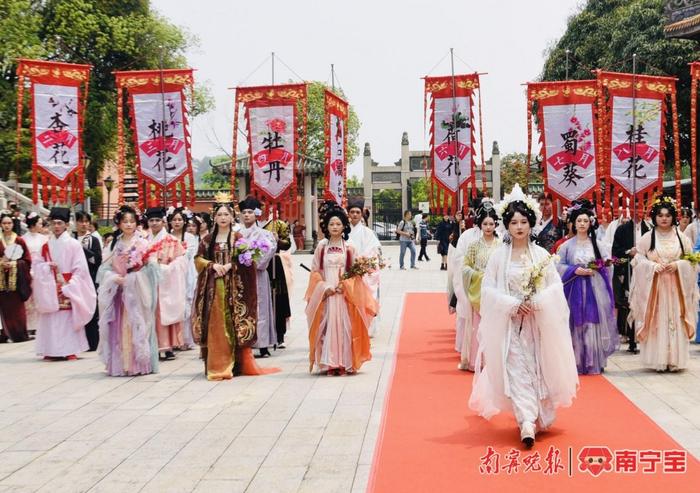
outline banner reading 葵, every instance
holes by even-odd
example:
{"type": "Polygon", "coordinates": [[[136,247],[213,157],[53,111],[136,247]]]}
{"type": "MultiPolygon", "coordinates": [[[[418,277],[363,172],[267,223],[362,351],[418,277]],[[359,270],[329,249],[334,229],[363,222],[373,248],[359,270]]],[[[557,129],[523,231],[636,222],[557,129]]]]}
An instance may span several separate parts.
{"type": "Polygon", "coordinates": [[[475,180],[475,165],[473,117],[473,91],[479,87],[479,74],[463,75],[425,78],[426,111],[428,106],[427,101],[430,97],[430,115],[429,119],[430,151],[432,163],[431,177],[435,192],[431,201],[434,207],[445,209],[451,208],[456,210],[460,194],[466,196],[466,190],[471,184],[472,196],[476,195],[475,180]]]}
{"type": "Polygon", "coordinates": [[[188,119],[188,109],[193,93],[193,69],[170,69],[166,70],[123,72],[115,72],[118,91],[118,126],[120,203],[123,198],[125,151],[123,132],[123,90],[127,91],[129,113],[136,157],[139,193],[139,203],[141,207],[156,202],[164,205],[193,204],[195,199],[188,119]]]}
{"type": "Polygon", "coordinates": [[[49,203],[82,201],[84,196],[84,172],[82,142],[82,127],[88,89],[90,66],[73,64],[21,59],[18,64],[17,133],[17,151],[21,146],[21,136],[25,82],[29,83],[32,142],[33,199],[36,204],[40,196],[44,202],[49,203]],[[41,183],[41,194],[38,192],[41,183]]]}
{"type": "MultiPolygon", "coordinates": [[[[297,163],[300,159],[300,153],[306,133],[306,84],[286,84],[273,86],[236,88],[236,100],[234,114],[234,137],[237,135],[239,110],[243,108],[246,125],[249,154],[251,188],[253,193],[260,196],[265,202],[276,205],[273,210],[282,212],[286,216],[296,211],[296,185],[297,163]]],[[[234,190],[237,155],[237,138],[233,138],[232,168],[231,177],[234,190]]]]}
{"type": "Polygon", "coordinates": [[[534,111],[537,116],[537,126],[541,144],[540,153],[543,170],[545,190],[566,204],[581,198],[593,199],[599,175],[598,154],[596,146],[598,125],[595,108],[597,97],[597,88],[595,80],[528,83],[528,142],[531,141],[531,120],[534,111]]]}
{"type": "Polygon", "coordinates": [[[327,199],[333,200],[341,206],[346,206],[347,158],[346,160],[347,146],[348,103],[329,90],[325,90],[324,102],[325,112],[325,122],[324,126],[326,157],[325,171],[326,187],[325,195],[327,199]]]}
{"type": "Polygon", "coordinates": [[[601,153],[607,159],[606,172],[612,197],[619,196],[627,199],[636,194],[636,198],[645,202],[663,189],[664,157],[667,106],[670,99],[674,139],[676,198],[680,204],[680,184],[681,172],[679,154],[675,78],[598,71],[599,105],[604,131],[600,141],[604,149],[601,153]]]}

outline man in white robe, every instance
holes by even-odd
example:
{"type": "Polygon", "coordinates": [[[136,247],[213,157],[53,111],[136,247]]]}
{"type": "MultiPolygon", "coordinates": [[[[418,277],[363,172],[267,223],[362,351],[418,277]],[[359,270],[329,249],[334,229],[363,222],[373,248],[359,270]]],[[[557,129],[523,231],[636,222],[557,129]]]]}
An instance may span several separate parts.
{"type": "MultiPolygon", "coordinates": [[[[378,261],[381,254],[381,245],[375,233],[362,222],[363,216],[364,198],[354,198],[348,202],[347,211],[351,226],[351,231],[349,235],[349,240],[355,248],[358,256],[376,258],[378,261]]],[[[379,303],[380,276],[380,272],[378,269],[376,272],[363,276],[363,281],[367,285],[375,300],[379,303]]],[[[374,336],[377,330],[377,316],[373,319],[369,329],[370,338],[374,336]]]]}
{"type": "Polygon", "coordinates": [[[268,265],[274,257],[277,247],[274,235],[257,225],[257,219],[261,214],[261,203],[255,198],[251,196],[239,203],[242,225],[240,232],[245,239],[269,242],[270,248],[255,265],[256,269],[258,314],[257,323],[257,341],[253,347],[259,349],[259,357],[270,357],[269,348],[277,344],[277,335],[274,322],[275,318],[273,307],[271,284],[267,270],[268,265]]]}
{"type": "Polygon", "coordinates": [[[96,292],[81,243],[72,237],[67,230],[70,219],[70,209],[56,207],[51,210],[49,217],[52,233],[33,266],[35,272],[33,293],[39,317],[36,339],[36,353],[48,360],[77,359],[77,354],[88,350],[89,346],[84,328],[94,315],[96,307],[96,292]]]}
{"type": "Polygon", "coordinates": [[[167,232],[165,219],[168,211],[162,207],[151,207],[146,210],[146,216],[149,226],[148,234],[146,238],[152,246],[159,245],[157,254],[161,277],[158,289],[158,300],[156,308],[156,330],[160,359],[171,360],[175,358],[174,349],[184,347],[183,330],[183,323],[185,314],[186,294],[186,282],[188,265],[186,254],[186,246],[167,232]]]}

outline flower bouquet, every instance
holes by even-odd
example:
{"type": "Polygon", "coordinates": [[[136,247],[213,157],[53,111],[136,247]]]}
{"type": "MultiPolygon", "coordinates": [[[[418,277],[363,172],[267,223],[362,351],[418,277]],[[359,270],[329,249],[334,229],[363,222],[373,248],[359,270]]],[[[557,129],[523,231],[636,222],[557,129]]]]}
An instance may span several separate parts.
{"type": "Polygon", "coordinates": [[[345,280],[355,277],[361,277],[367,274],[373,273],[385,267],[385,263],[382,260],[375,257],[366,257],[360,256],[355,259],[350,268],[350,269],[343,274],[342,279],[345,280]]]}
{"type": "Polygon", "coordinates": [[[686,260],[691,263],[694,267],[700,264],[700,252],[696,253],[688,253],[684,254],[681,258],[681,260],[686,260]]]}
{"type": "Polygon", "coordinates": [[[254,262],[258,262],[263,256],[270,251],[271,247],[270,243],[265,240],[250,240],[246,238],[239,238],[234,245],[233,258],[240,264],[248,267],[252,266],[254,262]]]}
{"type": "Polygon", "coordinates": [[[621,259],[614,256],[608,259],[596,259],[588,263],[585,267],[592,270],[598,271],[611,266],[624,265],[627,261],[627,259],[621,259]]]}
{"type": "MultiPolygon", "coordinates": [[[[555,255],[549,255],[541,261],[533,265],[528,269],[523,272],[523,276],[521,282],[521,287],[524,297],[523,302],[530,301],[537,291],[543,284],[547,267],[553,262],[558,261],[559,257],[555,255]]],[[[527,256],[523,254],[523,260],[527,261],[527,256]]]]}
{"type": "Polygon", "coordinates": [[[148,260],[149,256],[156,251],[152,248],[145,249],[141,248],[134,244],[129,248],[116,253],[112,262],[112,268],[119,276],[125,276],[126,274],[138,271],[148,260]]]}

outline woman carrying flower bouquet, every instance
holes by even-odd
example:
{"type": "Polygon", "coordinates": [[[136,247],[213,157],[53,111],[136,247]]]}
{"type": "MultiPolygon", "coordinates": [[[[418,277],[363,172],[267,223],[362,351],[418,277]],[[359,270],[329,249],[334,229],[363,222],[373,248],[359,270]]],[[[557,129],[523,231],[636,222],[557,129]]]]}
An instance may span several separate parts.
{"type": "Polygon", "coordinates": [[[472,391],[469,402],[471,408],[487,419],[503,411],[513,413],[520,429],[520,438],[528,448],[534,444],[536,431],[546,430],[554,421],[556,407],[570,406],[577,391],[578,379],[568,324],[569,314],[560,278],[547,251],[533,243],[532,228],[535,224],[538,205],[531,197],[524,195],[517,183],[512,192],[505,197],[498,209],[508,233],[503,244],[491,254],[483,277],[480,303],[482,307],[478,336],[479,344],[472,391]]]}
{"type": "Polygon", "coordinates": [[[574,204],[568,210],[567,222],[575,232],[575,236],[563,243],[558,252],[560,259],[557,268],[561,276],[570,313],[569,323],[578,374],[600,374],[607,364],[607,358],[619,348],[619,336],[613,311],[614,303],[612,288],[612,268],[614,259],[611,259],[610,247],[596,239],[596,223],[592,204],[587,200],[574,204]]]}
{"type": "Polygon", "coordinates": [[[230,195],[224,192],[217,196],[214,208],[214,224],[213,231],[201,239],[195,265],[199,274],[192,313],[192,327],[195,341],[200,345],[207,380],[219,380],[230,379],[236,374],[255,375],[277,371],[258,367],[254,360],[251,347],[256,341],[257,295],[256,269],[253,262],[262,255],[260,248],[249,244],[240,233],[233,230],[234,211],[230,195]]]}
{"type": "Polygon", "coordinates": [[[369,272],[360,257],[356,257],[355,248],[346,241],[351,230],[348,217],[343,209],[337,206],[330,206],[319,221],[324,236],[315,249],[310,278],[305,298],[307,302],[306,313],[309,330],[309,371],[316,367],[330,375],[338,375],[357,372],[363,363],[371,359],[368,329],[377,309],[377,304],[361,276],[369,272]]]}
{"type": "Polygon", "coordinates": [[[660,197],[654,201],[651,210],[652,230],[643,235],[639,241],[631,264],[634,269],[630,291],[630,317],[634,320],[637,339],[639,343],[644,366],[660,372],[667,370],[673,372],[687,368],[690,353],[689,342],[695,335],[698,303],[697,269],[685,256],[693,253],[689,238],[678,232],[675,202],[669,197],[660,197]]]}
{"type": "Polygon", "coordinates": [[[98,350],[101,360],[105,363],[107,374],[111,376],[128,376],[149,374],[158,372],[158,345],[155,329],[155,312],[157,299],[158,269],[157,258],[151,254],[147,241],[138,234],[137,227],[140,218],[135,210],[128,206],[123,206],[115,213],[114,222],[119,229],[117,237],[113,240],[98,272],[97,278],[99,286],[98,300],[100,317],[99,324],[100,333],[98,350]]]}

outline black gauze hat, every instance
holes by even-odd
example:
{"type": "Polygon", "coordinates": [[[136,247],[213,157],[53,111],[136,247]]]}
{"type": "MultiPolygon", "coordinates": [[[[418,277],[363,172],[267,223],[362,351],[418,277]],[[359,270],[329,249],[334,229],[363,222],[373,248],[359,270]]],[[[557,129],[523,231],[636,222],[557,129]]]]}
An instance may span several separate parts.
{"type": "Polygon", "coordinates": [[[243,200],[239,202],[239,211],[250,210],[261,209],[262,204],[259,200],[252,196],[248,196],[243,200]]]}
{"type": "Polygon", "coordinates": [[[146,219],[152,219],[156,218],[161,219],[166,219],[167,213],[166,208],[158,206],[159,207],[150,207],[146,210],[145,215],[146,219]]]}
{"type": "Polygon", "coordinates": [[[361,212],[364,208],[364,202],[365,202],[363,197],[353,197],[348,199],[347,208],[348,213],[351,209],[356,208],[360,209],[361,212]]]}
{"type": "Polygon", "coordinates": [[[50,210],[49,219],[54,220],[60,220],[66,223],[70,223],[70,213],[71,213],[69,208],[61,207],[54,207],[50,210]]]}

